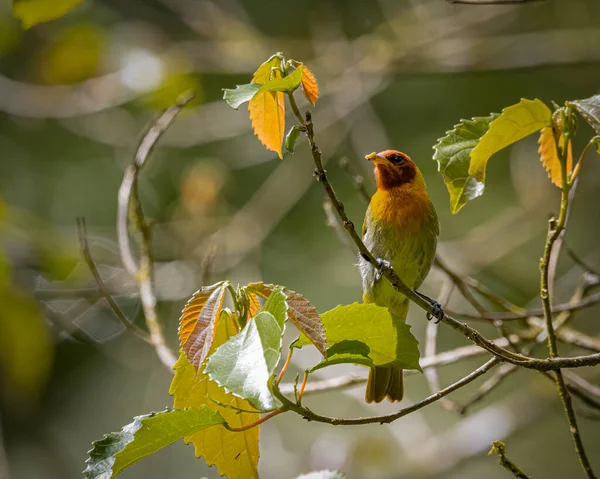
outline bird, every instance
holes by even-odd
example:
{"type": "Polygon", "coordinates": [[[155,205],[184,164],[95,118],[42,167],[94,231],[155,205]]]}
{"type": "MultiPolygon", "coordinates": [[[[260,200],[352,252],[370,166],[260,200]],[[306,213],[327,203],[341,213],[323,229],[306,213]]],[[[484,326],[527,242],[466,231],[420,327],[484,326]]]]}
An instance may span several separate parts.
{"type": "MultiPolygon", "coordinates": [[[[419,169],[407,154],[396,150],[387,150],[365,156],[367,160],[373,162],[377,190],[372,197],[366,211],[362,232],[362,241],[378,263],[373,265],[366,257],[359,256],[359,269],[362,277],[363,303],[372,303],[388,308],[395,322],[406,322],[409,307],[409,299],[394,289],[391,283],[382,277],[383,269],[391,266],[403,282],[414,291],[422,284],[430,269],[434,260],[440,227],[436,211],[427,191],[425,180],[419,169]]],[[[366,403],[381,402],[386,398],[393,403],[402,400],[404,393],[403,370],[393,365],[372,367],[369,372],[365,396],[366,403]]],[[[443,311],[438,303],[417,292],[431,303],[435,312],[443,311]]]]}

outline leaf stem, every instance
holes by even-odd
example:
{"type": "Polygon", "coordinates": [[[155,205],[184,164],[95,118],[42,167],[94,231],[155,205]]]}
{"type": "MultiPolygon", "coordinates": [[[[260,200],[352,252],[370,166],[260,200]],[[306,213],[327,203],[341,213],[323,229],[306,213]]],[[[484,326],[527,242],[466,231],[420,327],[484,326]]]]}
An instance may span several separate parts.
{"type": "Polygon", "coordinates": [[[600,138],[600,136],[593,136],[588,142],[584,148],[580,156],[569,180],[570,184],[574,184],[574,183],[577,178],[583,162],[589,150],[600,138]]]}
{"type": "Polygon", "coordinates": [[[284,364],[277,378],[277,383],[278,385],[281,381],[290,364],[292,357],[294,348],[292,343],[289,348],[285,363],[284,364]]]}
{"type": "Polygon", "coordinates": [[[282,413],[287,411],[287,408],[282,408],[269,413],[262,417],[258,420],[254,422],[238,428],[233,427],[226,425],[225,426],[227,429],[233,432],[242,432],[253,428],[282,413]]]}

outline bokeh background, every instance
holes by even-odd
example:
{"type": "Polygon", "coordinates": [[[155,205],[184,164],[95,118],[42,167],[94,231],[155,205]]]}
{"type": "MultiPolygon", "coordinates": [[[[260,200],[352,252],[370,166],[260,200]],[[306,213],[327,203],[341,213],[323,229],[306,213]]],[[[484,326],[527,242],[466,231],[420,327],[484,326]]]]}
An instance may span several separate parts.
{"type": "MultiPolygon", "coordinates": [[[[65,17],[24,31],[12,14],[9,0],[0,1],[0,410],[1,418],[0,477],[63,479],[80,477],[91,442],[131,421],[132,417],[173,404],[168,392],[171,376],[148,345],[125,331],[101,298],[78,249],[75,217],[87,218],[92,251],[105,281],[129,317],[144,328],[135,284],[122,268],[115,240],[117,189],[144,127],[183,91],[193,87],[198,95],[163,138],[142,175],[140,189],[146,214],[153,222],[157,308],[170,345],[175,349],[178,316],[187,298],[202,285],[226,278],[239,283],[262,280],[285,285],[306,295],[321,311],[361,299],[355,253],[340,241],[323,212],[323,188],[312,179],[313,164],[305,144],[280,161],[253,136],[245,107],[235,112],[222,101],[222,88],[246,83],[258,65],[276,51],[306,63],[318,78],[322,95],[313,111],[317,134],[331,180],[354,222],[360,225],[366,206],[338,162],[346,156],[372,192],[374,185],[364,154],[392,147],[406,151],[422,169],[442,224],[440,255],[456,270],[472,275],[519,305],[535,305],[539,281],[538,265],[549,215],[558,208],[559,194],[540,165],[533,136],[498,155],[489,164],[486,194],[451,216],[447,191],[432,159],[432,144],[461,119],[496,112],[524,97],[558,102],[590,96],[600,91],[600,3],[595,0],[545,0],[514,6],[454,6],[442,0],[367,0],[280,2],[268,0],[86,0],[65,17]]],[[[271,420],[262,427],[260,472],[264,478],[289,478],[314,469],[339,468],[350,478],[505,478],[509,474],[487,455],[491,440],[506,439],[510,457],[535,478],[581,477],[566,421],[551,381],[525,369],[512,375],[463,419],[436,404],[387,426],[339,427],[309,423],[290,413],[271,420]]],[[[592,266],[598,266],[600,159],[594,152],[585,164],[569,224],[567,244],[592,266]]],[[[182,441],[131,467],[122,477],[219,478],[182,441]]],[[[391,404],[365,405],[361,386],[307,397],[309,408],[339,416],[356,416],[393,411],[391,404]]],[[[594,416],[577,403],[583,436],[593,465],[600,469],[600,429],[594,416]]],[[[566,300],[580,281],[582,269],[564,256],[559,266],[555,299],[566,300]]],[[[481,357],[439,369],[442,385],[448,384],[484,361],[481,357]]],[[[597,307],[580,312],[573,325],[593,335],[598,334],[597,307]]],[[[423,375],[408,377],[406,405],[430,392],[423,375]]],[[[465,338],[442,326],[438,349],[445,350],[467,344],[465,338]]],[[[427,322],[415,307],[408,318],[422,345],[427,322]]],[[[317,352],[303,351],[291,367],[298,372],[318,360],[317,352]]],[[[422,291],[439,296],[442,274],[433,270],[422,291]]],[[[321,379],[364,369],[342,366],[321,373],[321,379]]],[[[448,305],[452,310],[471,311],[456,293],[448,305]]],[[[578,149],[592,131],[580,121],[578,149]]],[[[464,400],[478,387],[476,383],[452,396],[464,400]]],[[[563,354],[577,352],[561,344],[563,354]]],[[[584,372],[591,381],[598,372],[584,372]]],[[[492,338],[494,328],[482,328],[492,338]]]]}

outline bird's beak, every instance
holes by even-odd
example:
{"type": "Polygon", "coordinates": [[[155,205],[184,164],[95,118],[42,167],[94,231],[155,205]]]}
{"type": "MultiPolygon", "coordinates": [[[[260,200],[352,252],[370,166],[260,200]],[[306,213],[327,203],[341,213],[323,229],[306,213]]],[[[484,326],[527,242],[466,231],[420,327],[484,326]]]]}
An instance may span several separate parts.
{"type": "Polygon", "coordinates": [[[387,159],[385,157],[381,156],[374,152],[370,154],[365,156],[365,160],[372,161],[376,164],[383,164],[387,163],[387,159]]]}

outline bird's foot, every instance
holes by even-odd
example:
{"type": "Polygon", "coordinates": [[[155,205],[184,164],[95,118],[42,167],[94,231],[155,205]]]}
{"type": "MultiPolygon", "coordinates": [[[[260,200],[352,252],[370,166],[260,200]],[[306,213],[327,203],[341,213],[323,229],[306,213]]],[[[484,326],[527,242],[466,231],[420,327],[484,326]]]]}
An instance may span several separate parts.
{"type": "Polygon", "coordinates": [[[392,267],[390,262],[381,258],[377,258],[376,261],[377,265],[377,269],[375,277],[375,282],[378,282],[381,278],[385,271],[389,271],[393,268],[392,267]]]}
{"type": "Polygon", "coordinates": [[[417,291],[414,292],[430,303],[432,307],[432,313],[426,313],[427,320],[430,320],[435,317],[437,321],[435,321],[436,324],[440,322],[444,317],[445,314],[441,304],[435,300],[417,291]]]}

